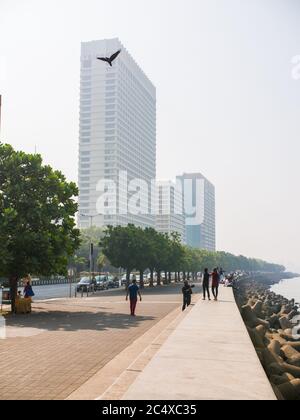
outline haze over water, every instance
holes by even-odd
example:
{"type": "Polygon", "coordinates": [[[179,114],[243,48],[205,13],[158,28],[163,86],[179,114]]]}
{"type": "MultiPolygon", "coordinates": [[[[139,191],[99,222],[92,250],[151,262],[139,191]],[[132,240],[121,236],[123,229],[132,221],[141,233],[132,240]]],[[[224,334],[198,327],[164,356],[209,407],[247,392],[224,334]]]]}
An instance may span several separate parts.
{"type": "Polygon", "coordinates": [[[289,299],[295,299],[296,303],[300,303],[300,277],[296,277],[298,278],[287,279],[283,280],[279,283],[273,286],[271,290],[277,294],[281,295],[289,299]]]}

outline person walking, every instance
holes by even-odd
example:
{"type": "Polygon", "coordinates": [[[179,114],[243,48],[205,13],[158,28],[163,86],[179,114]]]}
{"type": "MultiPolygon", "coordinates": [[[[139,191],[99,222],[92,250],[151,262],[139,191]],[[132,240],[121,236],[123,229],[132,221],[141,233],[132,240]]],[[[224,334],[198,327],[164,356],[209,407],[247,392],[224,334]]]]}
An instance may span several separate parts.
{"type": "Polygon", "coordinates": [[[218,293],[220,278],[220,276],[217,269],[215,268],[212,274],[212,291],[214,298],[215,301],[219,300],[218,299],[218,293]]]}
{"type": "Polygon", "coordinates": [[[210,275],[207,268],[206,267],[204,272],[203,279],[203,285],[202,283],[203,289],[203,300],[206,300],[206,294],[207,294],[209,302],[211,300],[210,295],[209,287],[209,283],[210,275]]]}
{"type": "Polygon", "coordinates": [[[128,301],[128,295],[130,298],[130,306],[131,316],[135,316],[135,312],[138,298],[138,294],[140,298],[140,301],[142,301],[142,298],[139,287],[137,285],[136,279],[134,279],[133,278],[132,283],[128,288],[126,297],[126,301],[128,301]]]}
{"type": "Polygon", "coordinates": [[[183,299],[183,305],[182,310],[183,312],[186,308],[186,307],[190,306],[191,302],[192,288],[187,280],[185,280],[184,283],[184,285],[182,289],[183,299]]]}

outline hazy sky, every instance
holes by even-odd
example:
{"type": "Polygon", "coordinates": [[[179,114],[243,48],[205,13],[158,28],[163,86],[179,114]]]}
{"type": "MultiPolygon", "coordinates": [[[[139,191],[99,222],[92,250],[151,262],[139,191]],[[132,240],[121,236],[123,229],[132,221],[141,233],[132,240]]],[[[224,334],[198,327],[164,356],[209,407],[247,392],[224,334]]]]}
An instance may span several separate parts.
{"type": "Polygon", "coordinates": [[[286,264],[290,268],[300,270],[300,193],[299,189],[300,127],[300,81],[292,78],[292,58],[300,54],[300,0],[35,0],[0,0],[0,91],[3,95],[2,139],[19,149],[33,152],[35,145],[47,162],[64,172],[69,179],[77,180],[79,96],[80,41],[118,37],[156,86],[158,103],[157,138],[158,177],[168,179],[184,172],[200,171],[215,184],[217,196],[217,245],[220,249],[286,264]]]}

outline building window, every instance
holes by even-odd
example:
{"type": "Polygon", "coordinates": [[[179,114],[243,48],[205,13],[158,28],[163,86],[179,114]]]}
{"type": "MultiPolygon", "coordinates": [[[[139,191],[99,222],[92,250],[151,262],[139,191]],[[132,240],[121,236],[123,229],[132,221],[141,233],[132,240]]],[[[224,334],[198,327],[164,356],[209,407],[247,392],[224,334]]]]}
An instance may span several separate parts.
{"type": "Polygon", "coordinates": [[[83,117],[85,119],[86,118],[90,118],[91,116],[90,112],[84,112],[86,113],[81,112],[80,116],[83,120],[83,117]]]}
{"type": "Polygon", "coordinates": [[[91,110],[91,107],[90,106],[88,107],[81,107],[81,112],[84,113],[89,112],[90,114],[91,110]]]}
{"type": "Polygon", "coordinates": [[[91,68],[92,64],[92,63],[91,59],[85,59],[87,60],[83,60],[82,63],[82,68],[91,68]]]}

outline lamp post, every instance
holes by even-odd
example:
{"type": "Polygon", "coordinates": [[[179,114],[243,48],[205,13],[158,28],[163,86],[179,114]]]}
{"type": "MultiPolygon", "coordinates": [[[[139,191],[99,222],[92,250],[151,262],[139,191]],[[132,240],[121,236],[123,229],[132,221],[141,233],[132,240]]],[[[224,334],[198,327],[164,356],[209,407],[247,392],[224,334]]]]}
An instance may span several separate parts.
{"type": "MultiPolygon", "coordinates": [[[[90,258],[90,264],[89,273],[90,281],[92,278],[92,274],[94,271],[94,246],[92,242],[92,238],[90,234],[89,256],[90,258]]],[[[93,226],[93,219],[101,214],[96,214],[92,215],[88,214],[79,214],[83,217],[89,217],[90,219],[90,228],[94,227],[93,226]]]]}

